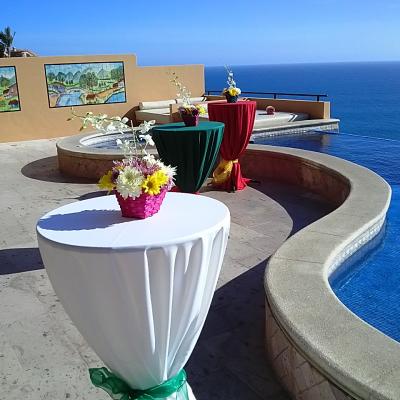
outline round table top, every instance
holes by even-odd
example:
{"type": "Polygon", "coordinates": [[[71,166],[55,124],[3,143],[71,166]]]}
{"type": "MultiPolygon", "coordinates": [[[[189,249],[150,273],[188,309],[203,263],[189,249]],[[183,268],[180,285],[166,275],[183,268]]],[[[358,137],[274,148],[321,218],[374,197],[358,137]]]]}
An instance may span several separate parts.
{"type": "Polygon", "coordinates": [[[202,236],[203,232],[221,227],[229,221],[230,216],[228,208],[221,202],[205,196],[180,193],[167,193],[159,212],[151,217],[144,219],[132,219],[122,217],[115,195],[103,196],[87,200],[75,202],[56,209],[46,214],[38,221],[37,230],[39,236],[62,245],[70,246],[113,249],[159,247],[175,243],[182,243],[202,236]]]}
{"type": "Polygon", "coordinates": [[[224,127],[224,124],[220,122],[210,121],[202,121],[196,126],[187,126],[182,122],[176,123],[172,123],[155,126],[151,131],[162,132],[172,131],[177,132],[188,132],[199,131],[212,130],[224,127]]]}

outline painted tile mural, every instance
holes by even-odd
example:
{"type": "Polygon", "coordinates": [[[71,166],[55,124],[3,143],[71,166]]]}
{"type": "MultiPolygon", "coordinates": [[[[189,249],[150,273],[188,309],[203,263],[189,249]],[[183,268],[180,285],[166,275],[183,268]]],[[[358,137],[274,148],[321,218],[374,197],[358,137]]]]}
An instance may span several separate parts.
{"type": "Polygon", "coordinates": [[[18,89],[16,74],[16,70],[14,66],[2,66],[0,69],[0,112],[19,111],[21,110],[18,89]]]}
{"type": "Polygon", "coordinates": [[[111,103],[122,103],[126,102],[124,67],[123,62],[98,62],[94,63],[51,64],[45,64],[45,71],[47,84],[49,103],[51,108],[111,103]]]}

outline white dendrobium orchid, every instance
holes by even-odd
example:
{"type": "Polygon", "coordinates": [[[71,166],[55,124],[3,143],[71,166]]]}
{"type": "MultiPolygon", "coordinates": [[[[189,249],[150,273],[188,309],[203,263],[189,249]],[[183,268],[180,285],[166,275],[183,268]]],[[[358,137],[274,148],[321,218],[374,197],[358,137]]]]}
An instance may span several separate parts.
{"type": "Polygon", "coordinates": [[[183,105],[190,106],[191,104],[191,99],[190,101],[191,96],[191,92],[179,81],[179,78],[175,72],[172,72],[172,77],[171,82],[174,84],[178,91],[177,95],[176,93],[177,98],[181,99],[183,105]]]}
{"type": "Polygon", "coordinates": [[[138,130],[143,134],[147,133],[155,124],[156,122],[155,120],[151,120],[149,121],[145,121],[139,125],[138,130]]]}
{"type": "Polygon", "coordinates": [[[106,114],[95,115],[91,112],[88,112],[83,116],[75,114],[72,108],[72,116],[69,120],[76,118],[80,118],[82,122],[81,130],[91,126],[104,134],[108,134],[118,132],[122,134],[129,133],[132,135],[132,139],[126,140],[118,139],[116,142],[123,152],[125,157],[129,157],[142,155],[146,155],[146,149],[147,145],[154,146],[155,144],[150,134],[147,134],[155,124],[156,120],[145,121],[138,126],[133,126],[127,117],[123,117],[118,116],[110,117],[106,114]],[[140,139],[144,140],[145,144],[140,143],[140,139]]]}
{"type": "Polygon", "coordinates": [[[155,144],[153,140],[151,135],[147,134],[145,135],[139,135],[139,138],[143,140],[145,140],[146,144],[152,146],[156,145],[155,144]]]}
{"type": "Polygon", "coordinates": [[[135,146],[130,140],[126,140],[122,141],[121,139],[117,139],[116,142],[117,146],[123,151],[124,155],[124,156],[128,156],[134,152],[135,150],[135,146]]]}
{"type": "MultiPolygon", "coordinates": [[[[110,124],[105,127],[107,128],[105,128],[107,132],[112,132],[116,131],[116,127],[115,127],[114,123],[110,123],[110,124]]],[[[99,128],[96,124],[95,126],[97,129],[102,130],[103,126],[103,124],[102,122],[100,127],[99,128]]]]}

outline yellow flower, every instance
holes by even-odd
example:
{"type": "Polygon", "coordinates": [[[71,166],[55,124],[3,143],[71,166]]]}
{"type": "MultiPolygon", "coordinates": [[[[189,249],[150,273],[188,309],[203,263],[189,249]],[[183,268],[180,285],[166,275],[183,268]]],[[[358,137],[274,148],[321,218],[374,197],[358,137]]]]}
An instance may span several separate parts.
{"type": "Polygon", "coordinates": [[[202,115],[206,114],[206,110],[204,106],[200,105],[197,105],[196,107],[198,110],[200,115],[202,115]]]}
{"type": "Polygon", "coordinates": [[[236,96],[237,94],[236,88],[230,88],[228,91],[231,96],[236,96]]]}
{"type": "Polygon", "coordinates": [[[167,183],[168,181],[168,177],[163,171],[159,170],[154,173],[146,178],[143,183],[142,186],[144,192],[150,195],[157,195],[160,193],[161,187],[167,183]]]}
{"type": "Polygon", "coordinates": [[[113,182],[112,181],[112,172],[111,170],[101,177],[98,183],[98,187],[101,189],[110,191],[114,189],[115,186],[113,182]]]}

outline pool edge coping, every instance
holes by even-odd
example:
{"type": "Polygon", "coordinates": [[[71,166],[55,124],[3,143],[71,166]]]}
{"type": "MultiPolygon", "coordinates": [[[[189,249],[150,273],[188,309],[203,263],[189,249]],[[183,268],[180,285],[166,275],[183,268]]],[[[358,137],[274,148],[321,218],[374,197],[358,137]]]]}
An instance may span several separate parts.
{"type": "Polygon", "coordinates": [[[351,395],[361,398],[388,399],[397,399],[400,392],[400,371],[397,373],[400,356],[400,345],[362,320],[345,307],[334,294],[327,279],[344,260],[375,236],[379,231],[385,219],[391,196],[391,188],[383,178],[366,168],[330,155],[303,150],[263,145],[249,145],[248,151],[265,152],[276,157],[296,158],[303,164],[311,163],[330,173],[338,174],[348,183],[350,191],[343,203],[331,213],[302,229],[286,241],[269,260],[265,275],[265,288],[267,298],[274,316],[285,333],[300,351],[316,368],[351,395]],[[315,246],[316,240],[320,242],[318,247],[315,246]]]}

